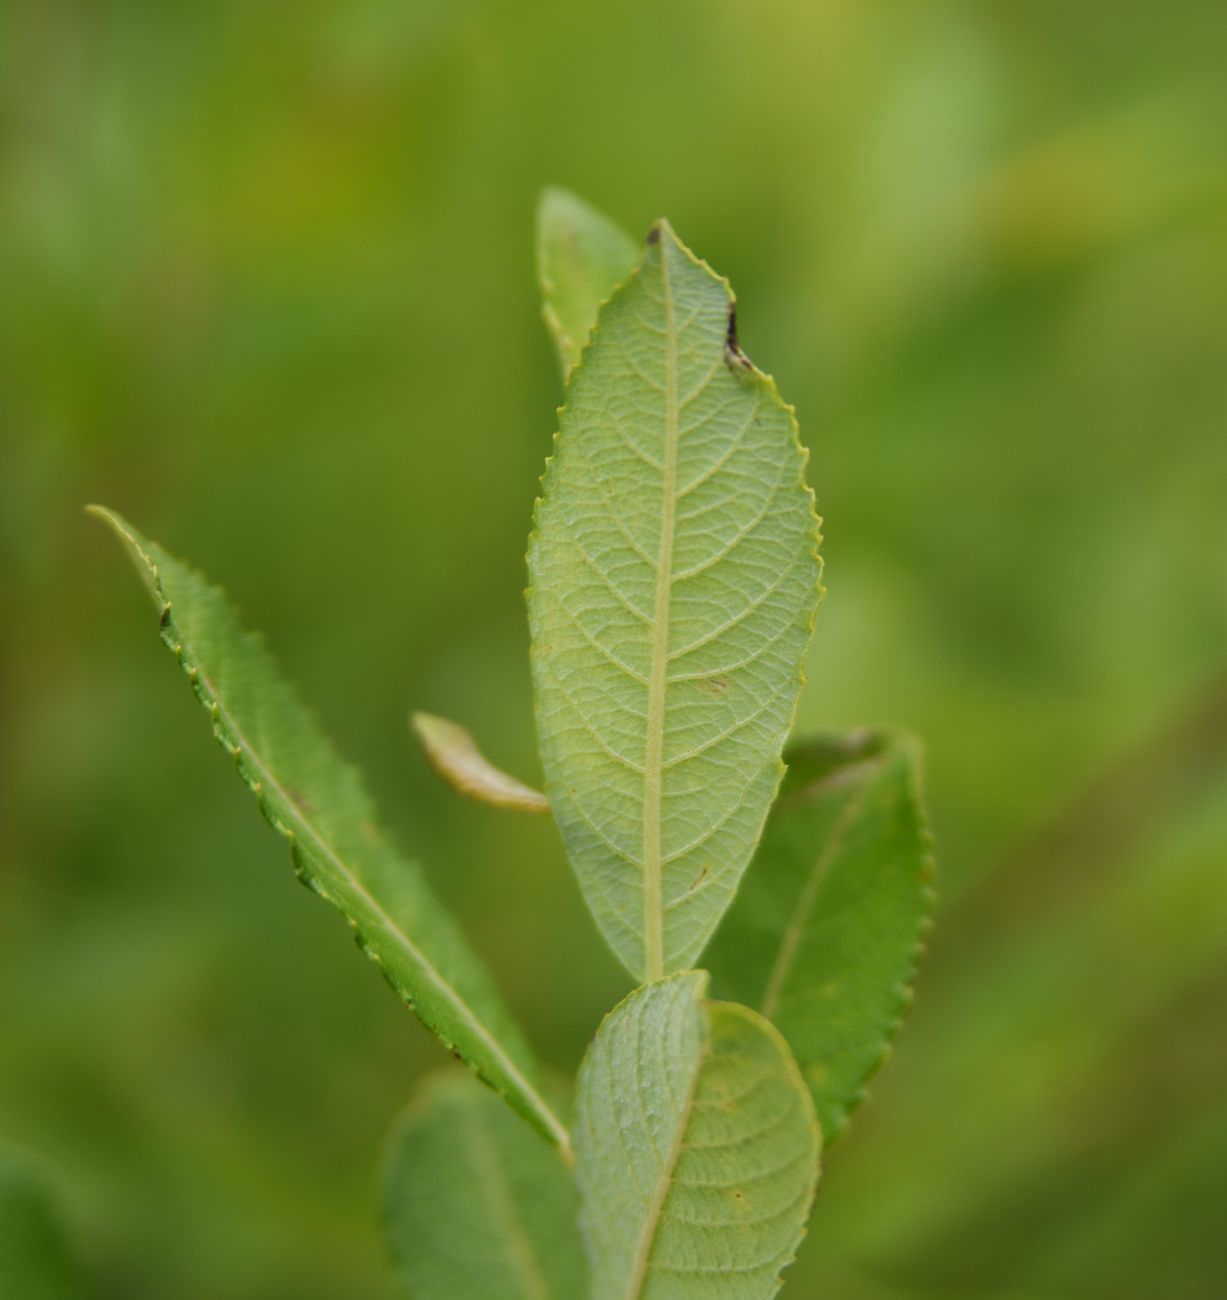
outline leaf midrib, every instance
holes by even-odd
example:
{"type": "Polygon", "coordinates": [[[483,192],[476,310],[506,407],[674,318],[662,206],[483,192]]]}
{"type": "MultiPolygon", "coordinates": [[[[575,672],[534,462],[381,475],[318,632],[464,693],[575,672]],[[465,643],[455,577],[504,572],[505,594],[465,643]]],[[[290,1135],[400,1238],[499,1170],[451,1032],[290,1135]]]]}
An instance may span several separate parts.
{"type": "Polygon", "coordinates": [[[468,1115],[468,1133],[471,1151],[482,1175],[492,1213],[506,1241],[517,1275],[529,1300],[551,1300],[551,1292],[535,1250],[521,1219],[501,1161],[484,1117],[472,1109],[468,1115]]]}
{"type": "Polygon", "coordinates": [[[251,742],[222,703],[214,685],[207,675],[202,673],[201,678],[226,725],[247,754],[248,759],[291,812],[294,818],[353,891],[369,908],[411,959],[417,963],[442,1000],[450,1004],[468,1024],[479,1040],[487,1047],[511,1080],[529,1100],[565,1156],[571,1151],[568,1132],[465,1000],[370,893],[306,815],[301,807],[272,773],[251,742]]]}
{"type": "Polygon", "coordinates": [[[836,818],[826,842],[810,868],[798,897],[793,914],[781,936],[780,945],[764,988],[760,1012],[767,1020],[775,1020],[784,984],[796,959],[803,932],[816,903],[819,892],[832,864],[843,848],[849,828],[860,814],[874,779],[882,768],[879,762],[867,768],[864,780],[859,788],[850,793],[836,818]]]}
{"type": "MultiPolygon", "coordinates": [[[[700,1049],[679,1120],[674,1141],[652,1197],[637,1245],[635,1257],[624,1300],[641,1300],[659,1225],[663,1216],[664,1205],[672,1188],[674,1175],[686,1144],[686,1136],[697,1095],[700,1077],[710,1053],[710,1043],[705,1039],[700,1049]]],[[[702,1003],[698,1012],[705,1014],[702,1003]]]]}
{"type": "Polygon", "coordinates": [[[662,863],[663,850],[661,821],[665,709],[669,661],[669,625],[676,505],[678,422],[677,379],[677,340],[665,234],[658,226],[662,290],[665,315],[665,428],[661,494],[661,522],[647,699],[647,728],[644,763],[643,882],[645,977],[650,982],[664,975],[662,863]]]}

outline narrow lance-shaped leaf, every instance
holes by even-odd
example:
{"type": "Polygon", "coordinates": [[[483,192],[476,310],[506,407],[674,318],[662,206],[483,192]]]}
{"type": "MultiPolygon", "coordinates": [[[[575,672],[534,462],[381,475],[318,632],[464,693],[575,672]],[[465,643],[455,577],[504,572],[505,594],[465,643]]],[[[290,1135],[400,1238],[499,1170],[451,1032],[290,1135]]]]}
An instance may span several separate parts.
{"type": "Polygon", "coordinates": [[[539,1092],[531,1055],[486,972],[413,863],[403,858],[376,829],[374,809],[356,771],[340,760],[295,692],[282,680],[261,641],[243,629],[222,593],[113,513],[93,507],[121,538],[160,610],[161,637],[176,656],[212,720],[214,735],[230,754],[269,823],[289,840],[296,872],[305,884],[335,906],[352,926],[359,945],[380,967],[391,985],[438,1037],[556,1144],[568,1151],[569,1135],[539,1092]]]}
{"type": "Polygon", "coordinates": [[[584,361],[572,373],[554,454],[546,470],[529,553],[529,599],[536,706],[548,797],[588,903],[604,935],[632,974],[649,979],[694,965],[732,896],[754,849],[782,772],[780,756],[802,682],[801,666],[819,599],[818,527],[792,412],[737,347],[731,290],[660,221],[653,229],[641,266],[602,310],[584,361]]]}
{"type": "Polygon", "coordinates": [[[537,213],[537,261],[545,321],[557,348],[564,379],[580,358],[601,304],[628,275],[638,260],[638,243],[604,215],[567,190],[551,188],[543,192],[537,213]]]}
{"type": "Polygon", "coordinates": [[[764,1018],[742,1006],[702,1001],[708,977],[702,972],[687,972],[634,991],[604,1022],[580,1069],[576,1131],[576,1175],[581,1197],[580,1224],[593,1276],[592,1300],[763,1300],[774,1295],[804,1233],[818,1175],[820,1136],[811,1099],[781,1036],[764,1018]]]}
{"type": "Polygon", "coordinates": [[[511,810],[539,813],[548,812],[549,805],[544,795],[493,765],[481,752],[469,731],[451,720],[431,714],[417,712],[412,715],[412,725],[432,766],[456,791],[476,801],[511,810]]]}
{"type": "Polygon", "coordinates": [[[920,799],[917,748],[910,739],[882,732],[864,731],[806,741],[788,749],[789,772],[741,890],[712,943],[708,957],[716,992],[756,1007],[786,1036],[812,1091],[828,1145],[844,1131],[870,1077],[884,1061],[911,997],[911,986],[932,903],[930,840],[920,799]]]}
{"type": "Polygon", "coordinates": [[[560,1158],[490,1094],[465,1075],[449,1073],[427,1081],[421,1096],[398,1125],[390,1139],[382,1176],[383,1214],[389,1245],[405,1294],[416,1300],[578,1300],[586,1293],[586,1268],[576,1224],[576,1189],[560,1158]]]}

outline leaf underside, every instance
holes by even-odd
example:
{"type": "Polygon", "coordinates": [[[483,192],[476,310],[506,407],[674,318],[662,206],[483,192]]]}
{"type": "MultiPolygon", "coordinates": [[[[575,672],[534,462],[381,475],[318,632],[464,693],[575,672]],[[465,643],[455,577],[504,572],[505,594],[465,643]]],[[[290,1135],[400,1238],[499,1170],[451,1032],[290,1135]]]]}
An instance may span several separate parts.
{"type": "Polygon", "coordinates": [[[821,1141],[811,1099],[781,1037],[764,1019],[744,1007],[703,1001],[707,975],[687,972],[638,989],[607,1017],[581,1066],[575,1139],[581,1227],[593,1277],[592,1300],[760,1300],[774,1295],[804,1233],[817,1178],[821,1141]]]}
{"type": "Polygon", "coordinates": [[[576,1225],[576,1186],[559,1157],[471,1077],[450,1072],[427,1081],[421,1097],[393,1132],[384,1162],[382,1184],[383,1215],[391,1253],[406,1294],[416,1300],[456,1300],[460,1297],[479,1297],[483,1300],[577,1300],[586,1293],[586,1268],[576,1225]]]}
{"type": "Polygon", "coordinates": [[[579,360],[601,305],[634,268],[640,253],[636,242],[612,221],[569,191],[548,188],[542,195],[537,216],[537,266],[542,295],[543,316],[555,344],[564,378],[579,360]]]}
{"type": "Polygon", "coordinates": [[[828,1145],[843,1133],[869,1079],[885,1059],[911,998],[911,987],[932,904],[930,839],[920,797],[917,747],[910,739],[882,732],[865,731],[817,738],[789,747],[789,772],[754,861],[707,954],[716,993],[757,1007],[785,1035],[812,1091],[828,1145]]]}
{"type": "Polygon", "coordinates": [[[547,467],[529,550],[529,602],[537,715],[548,797],[590,909],[615,952],[635,976],[649,979],[694,965],[734,893],[755,845],[782,772],[780,756],[802,682],[801,667],[820,595],[818,530],[792,411],[737,348],[729,286],[689,252],[663,220],[654,228],[639,268],[602,309],[590,346],[571,377],[554,455],[547,467]]]}
{"type": "Polygon", "coordinates": [[[281,678],[262,641],[243,629],[223,593],[111,512],[94,508],[122,540],[160,610],[161,637],[181,664],[211,718],[215,737],[233,757],[240,776],[256,796],[264,818],[290,842],[296,873],[302,882],[333,905],[348,921],[361,948],[379,965],[391,986],[444,1043],[558,1146],[569,1151],[569,1136],[538,1090],[532,1056],[486,972],[447,913],[433,897],[417,865],[403,858],[377,830],[374,808],[355,769],[342,762],[296,694],[281,678]]]}
{"type": "Polygon", "coordinates": [[[438,774],[458,792],[473,800],[509,810],[538,813],[548,812],[549,806],[544,795],[493,765],[480,750],[470,732],[450,719],[416,711],[412,716],[412,725],[430,762],[438,774]]]}

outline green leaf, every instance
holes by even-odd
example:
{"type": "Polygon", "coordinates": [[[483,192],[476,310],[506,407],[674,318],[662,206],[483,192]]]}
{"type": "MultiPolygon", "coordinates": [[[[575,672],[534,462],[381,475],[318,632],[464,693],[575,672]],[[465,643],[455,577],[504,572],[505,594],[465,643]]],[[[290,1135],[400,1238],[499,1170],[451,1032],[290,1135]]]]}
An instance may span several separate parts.
{"type": "Polygon", "coordinates": [[[631,271],[639,257],[637,242],[601,213],[567,190],[551,188],[543,192],[537,214],[537,259],[544,318],[555,343],[565,379],[572,366],[578,362],[600,307],[631,271]]]}
{"type": "Polygon", "coordinates": [[[375,811],[356,771],[341,761],[296,694],[281,678],[263,643],[242,628],[222,592],[108,510],[93,509],[121,538],[160,610],[161,637],[176,656],[210,716],[216,738],[233,757],[240,776],[256,796],[266,820],[290,842],[295,869],[302,882],[337,908],[350,924],[362,949],[379,965],[392,987],[443,1042],[564,1151],[569,1150],[569,1134],[539,1093],[532,1056],[487,974],[446,912],[430,892],[418,866],[402,857],[377,830],[375,811]]]}
{"type": "Polygon", "coordinates": [[[605,1019],[581,1067],[575,1137],[581,1229],[593,1274],[593,1300],[753,1300],[774,1295],[803,1235],[816,1185],[821,1140],[811,1099],[780,1034],[756,1012],[732,1004],[704,1002],[707,974],[693,970],[636,990],[605,1019]]]}
{"type": "Polygon", "coordinates": [[[715,990],[757,1008],[785,1035],[811,1088],[828,1145],[846,1129],[851,1111],[863,1098],[866,1083],[885,1059],[911,998],[911,986],[932,903],[930,840],[919,791],[919,756],[913,740],[887,733],[864,731],[819,737],[788,749],[789,772],[753,864],[708,953],[715,990]]]}
{"type": "Polygon", "coordinates": [[[547,812],[550,806],[544,795],[494,766],[481,752],[469,731],[451,720],[424,712],[414,712],[411,722],[429,760],[440,776],[458,792],[476,801],[511,810],[539,813],[547,812]]]}
{"type": "Polygon", "coordinates": [[[18,1300],[70,1300],[83,1294],[79,1265],[58,1212],[41,1180],[23,1161],[0,1152],[0,1295],[18,1300]]]}
{"type": "Polygon", "coordinates": [[[453,1300],[471,1296],[483,1300],[578,1300],[586,1291],[586,1268],[576,1226],[575,1184],[559,1158],[485,1090],[463,1075],[451,1073],[428,1080],[419,1099],[394,1130],[383,1167],[382,1192],[385,1225],[392,1254],[406,1294],[417,1300],[453,1300]]]}
{"type": "Polygon", "coordinates": [[[818,529],[794,418],[770,379],[751,366],[736,344],[731,290],[660,221],[653,229],[640,268],[603,309],[589,349],[571,377],[554,455],[546,468],[529,554],[534,685],[548,797],[588,903],[604,935],[632,974],[649,979],[694,965],[732,896],[753,851],[783,770],[780,755],[802,683],[801,667],[820,595],[818,529]]]}

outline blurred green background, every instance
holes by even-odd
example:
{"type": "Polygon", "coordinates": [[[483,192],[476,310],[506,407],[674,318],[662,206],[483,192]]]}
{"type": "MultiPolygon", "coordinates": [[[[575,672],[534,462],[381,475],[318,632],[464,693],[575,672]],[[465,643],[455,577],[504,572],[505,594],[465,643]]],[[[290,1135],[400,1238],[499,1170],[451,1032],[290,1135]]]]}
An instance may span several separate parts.
{"type": "Polygon", "coordinates": [[[637,231],[660,212],[738,288],[742,344],[798,407],[826,532],[827,584],[800,724],[905,723],[925,737],[942,900],[911,1023],[847,1140],[830,1154],[815,1222],[785,1294],[855,1300],[1210,1299],[1227,1278],[1227,113],[1222,4],[838,0],[350,3],[9,0],[0,5],[0,1144],[39,1170],[77,1247],[86,1294],[130,1300],[385,1300],[393,1294],[377,1229],[374,1171],[388,1122],[442,1054],[355,951],[338,919],[293,882],[284,845],[262,825],[155,632],[155,616],[114,543],[80,506],[101,499],[224,583],[372,784],[389,823],[458,910],[548,1063],[567,1073],[627,980],[600,946],[550,826],[462,804],[434,783],[405,728],[410,705],[448,713],[477,729],[495,760],[535,777],[521,555],[560,387],[534,290],[531,219],[543,184],[569,185],[637,231]]]}

